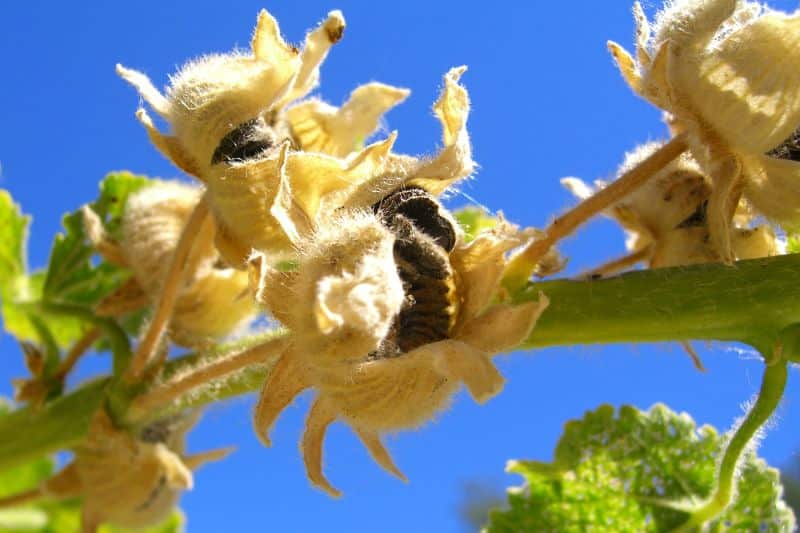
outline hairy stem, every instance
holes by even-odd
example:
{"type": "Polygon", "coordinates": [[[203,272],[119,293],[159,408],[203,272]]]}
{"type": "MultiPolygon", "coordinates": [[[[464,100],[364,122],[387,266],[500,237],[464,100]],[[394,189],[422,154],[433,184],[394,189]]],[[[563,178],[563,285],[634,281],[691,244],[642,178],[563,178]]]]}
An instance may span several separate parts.
{"type": "Polygon", "coordinates": [[[685,532],[690,531],[713,519],[725,510],[731,501],[735,487],[737,464],[747,446],[759,430],[768,420],[775,411],[783,395],[787,379],[788,362],[783,358],[772,365],[766,367],[757,400],[735,432],[727,446],[719,467],[715,492],[707,502],[691,513],[689,519],[675,532],[685,532]]]}
{"type": "Polygon", "coordinates": [[[646,182],[656,173],[684,152],[688,147],[685,133],[675,137],[639,164],[614,181],[554,220],[544,231],[544,236],[532,242],[510,262],[504,275],[504,286],[513,293],[523,287],[530,277],[540,259],[560,240],[570,235],[580,226],[600,212],[634,191],[646,182]]]}
{"type": "Polygon", "coordinates": [[[228,357],[221,358],[206,364],[201,364],[176,378],[154,387],[138,397],[131,403],[128,421],[135,423],[146,421],[149,415],[157,414],[166,407],[179,400],[184,395],[191,392],[196,388],[222,378],[253,365],[264,365],[276,357],[284,350],[288,343],[288,337],[279,337],[265,342],[228,357]]]}
{"type": "MultiPolygon", "coordinates": [[[[592,281],[562,280],[530,284],[515,297],[520,302],[538,299],[539,290],[550,298],[551,304],[540,318],[531,336],[520,348],[526,349],[561,345],[700,340],[738,341],[750,344],[765,353],[774,346],[782,330],[800,321],[800,254],[738,262],[731,266],[716,264],[632,272],[614,278],[592,281]]],[[[0,418],[0,469],[26,459],[34,458],[72,445],[87,433],[89,417],[104,399],[106,381],[100,380],[83,387],[53,402],[38,412],[22,409],[0,418]]],[[[255,391],[261,386],[271,367],[269,362],[264,365],[253,366],[231,375],[219,386],[202,388],[173,402],[169,410],[203,406],[230,397],[255,391]]],[[[200,363],[198,356],[187,356],[167,362],[165,374],[174,376],[200,363]]],[[[216,357],[222,359],[270,339],[262,336],[201,359],[210,363],[216,357]]],[[[276,333],[271,338],[278,338],[286,333],[276,333]]]]}

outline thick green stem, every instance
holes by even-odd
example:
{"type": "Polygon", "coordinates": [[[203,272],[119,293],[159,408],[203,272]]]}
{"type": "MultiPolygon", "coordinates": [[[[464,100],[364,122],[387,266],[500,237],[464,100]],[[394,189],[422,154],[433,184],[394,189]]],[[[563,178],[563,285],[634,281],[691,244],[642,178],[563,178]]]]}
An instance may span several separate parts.
{"type": "Polygon", "coordinates": [[[775,411],[782,397],[786,385],[788,364],[787,359],[780,359],[772,365],[766,367],[757,401],[736,430],[726,448],[718,472],[716,490],[710,499],[700,507],[692,512],[688,520],[675,532],[686,532],[700,526],[719,515],[731,502],[735,488],[737,464],[747,446],[759,430],[765,424],[775,411]]]}
{"type": "Polygon", "coordinates": [[[514,300],[529,301],[537,298],[539,290],[550,298],[551,304],[541,317],[530,337],[520,348],[528,348],[564,345],[697,340],[739,341],[752,345],[764,353],[770,353],[779,332],[791,324],[800,323],[800,286],[796,282],[800,273],[800,254],[737,262],[731,266],[713,264],[639,271],[599,281],[581,281],[559,280],[529,284],[514,300]]]}
{"type": "MultiPolygon", "coordinates": [[[[699,339],[708,340],[738,341],[750,344],[765,353],[774,346],[782,330],[800,321],[800,255],[791,255],[772,258],[739,262],[732,266],[706,265],[634,272],[605,280],[591,281],[574,281],[564,280],[529,284],[515,299],[520,302],[536,299],[540,290],[550,298],[551,304],[539,320],[531,336],[520,348],[566,345],[670,341],[699,339]]],[[[0,470],[25,459],[62,449],[78,441],[87,432],[89,416],[100,405],[105,393],[104,388],[95,382],[65,396],[38,413],[23,409],[0,419],[0,470]]],[[[219,387],[206,387],[177,401],[174,408],[202,406],[229,397],[249,393],[259,388],[270,368],[268,364],[234,374],[219,387]]],[[[197,364],[197,358],[190,356],[172,361],[167,365],[167,372],[197,364]]],[[[242,344],[217,354],[222,358],[243,350],[242,344]]],[[[248,346],[266,340],[262,337],[248,342],[248,346]]],[[[204,361],[213,361],[214,355],[205,357],[204,361]]]]}

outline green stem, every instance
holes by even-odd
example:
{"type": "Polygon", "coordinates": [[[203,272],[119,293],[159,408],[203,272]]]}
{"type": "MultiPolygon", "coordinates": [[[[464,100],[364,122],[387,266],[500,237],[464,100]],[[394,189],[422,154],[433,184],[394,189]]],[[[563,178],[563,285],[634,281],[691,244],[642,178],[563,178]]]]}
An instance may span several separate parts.
{"type": "MultiPolygon", "coordinates": [[[[733,266],[705,265],[635,272],[600,281],[575,281],[563,280],[529,284],[516,298],[517,302],[536,299],[540,290],[550,298],[551,304],[539,320],[531,336],[521,347],[527,349],[545,346],[689,340],[693,339],[735,341],[751,344],[764,353],[774,345],[782,330],[800,321],[800,255],[778,257],[740,262],[733,266]]],[[[45,408],[47,414],[58,405],[71,406],[58,412],[61,417],[39,414],[23,409],[0,419],[0,469],[20,462],[21,453],[30,458],[67,447],[82,438],[88,427],[88,418],[101,402],[105,394],[103,387],[91,385],[74,391],[45,408]]],[[[249,368],[232,376],[220,387],[205,387],[176,403],[174,408],[197,407],[257,390],[271,367],[267,364],[259,368],[249,368]]],[[[169,373],[198,363],[197,356],[189,356],[168,362],[169,373]]],[[[246,346],[240,345],[204,357],[203,361],[213,361],[215,357],[226,357],[246,346]]],[[[243,344],[263,342],[263,336],[243,344]]],[[[116,344],[119,351],[122,340],[118,338],[116,344]]]]}
{"type": "Polygon", "coordinates": [[[780,359],[774,364],[765,368],[764,374],[757,401],[736,430],[726,449],[719,467],[715,492],[709,501],[691,513],[689,519],[676,532],[690,531],[713,519],[725,510],[732,500],[736,479],[737,464],[747,446],[752,440],[754,436],[773,414],[780,402],[786,385],[788,364],[787,359],[780,359]]]}
{"type": "Polygon", "coordinates": [[[88,430],[91,417],[103,402],[108,378],[93,381],[37,410],[29,408],[20,409],[0,418],[0,470],[8,468],[68,448],[81,440],[88,430]]]}
{"type": "Polygon", "coordinates": [[[695,340],[739,341],[755,347],[764,353],[770,353],[779,331],[792,324],[800,323],[800,275],[800,254],[737,262],[731,266],[715,264],[637,271],[607,279],[594,281],[557,280],[530,284],[515,297],[516,302],[535,300],[540,290],[550,298],[551,304],[541,317],[531,335],[521,348],[568,345],[695,340]]]}

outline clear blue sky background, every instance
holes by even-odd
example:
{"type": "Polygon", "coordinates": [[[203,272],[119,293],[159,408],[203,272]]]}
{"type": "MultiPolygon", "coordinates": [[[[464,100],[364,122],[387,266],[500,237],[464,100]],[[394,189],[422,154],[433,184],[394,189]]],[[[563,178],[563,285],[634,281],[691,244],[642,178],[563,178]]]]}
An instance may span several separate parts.
{"type": "MultiPolygon", "coordinates": [[[[0,15],[0,164],[0,181],[34,218],[29,253],[32,267],[43,265],[62,213],[96,197],[97,181],[110,170],[125,169],[154,176],[176,177],[180,174],[151,147],[134,116],[139,97],[113,73],[116,62],[147,72],[160,87],[186,58],[248,45],[258,9],[267,6],[279,20],[286,38],[297,43],[331,9],[342,8],[349,27],[323,67],[320,95],[339,105],[356,85],[374,79],[412,89],[412,97],[387,116],[387,128],[400,130],[397,148],[410,154],[432,153],[440,141],[440,128],[429,112],[447,68],[465,63],[470,69],[463,79],[474,103],[469,122],[479,173],[462,190],[494,211],[502,209],[513,222],[540,227],[573,201],[557,181],[568,174],[590,179],[610,177],[629,148],[666,135],[657,111],[627,90],[604,48],[607,38],[630,45],[634,28],[628,1],[576,2],[366,2],[340,1],[208,2],[31,2],[5,2],[0,15]]],[[[224,463],[208,466],[198,474],[196,489],[182,498],[190,532],[243,531],[463,531],[459,510],[473,481],[499,490],[519,480],[502,472],[508,458],[549,459],[564,422],[606,402],[647,408],[657,401],[725,430],[743,412],[741,405],[757,391],[762,367],[755,355],[724,344],[696,345],[709,371],[700,375],[677,344],[548,349],[502,357],[498,363],[508,382],[503,393],[481,408],[462,392],[447,413],[420,430],[389,437],[388,445],[411,484],[405,485],[378,469],[349,429],[339,423],[331,429],[326,447],[326,470],[332,482],[346,493],[338,502],[307,484],[297,445],[309,401],[306,395],[285,412],[277,424],[271,449],[261,448],[250,428],[252,396],[212,407],[189,441],[193,450],[236,444],[239,451],[224,463]]],[[[608,221],[597,221],[562,246],[573,273],[623,252],[623,234],[608,221]]],[[[774,466],[786,463],[800,444],[799,384],[794,371],[778,418],[761,445],[761,452],[774,466]]],[[[24,374],[20,351],[11,337],[0,336],[0,394],[10,395],[9,378],[24,374]]],[[[95,356],[80,368],[84,378],[107,362],[95,356]]],[[[774,8],[796,9],[796,2],[772,1],[774,8]]],[[[467,204],[465,196],[455,196],[452,206],[467,204]]]]}

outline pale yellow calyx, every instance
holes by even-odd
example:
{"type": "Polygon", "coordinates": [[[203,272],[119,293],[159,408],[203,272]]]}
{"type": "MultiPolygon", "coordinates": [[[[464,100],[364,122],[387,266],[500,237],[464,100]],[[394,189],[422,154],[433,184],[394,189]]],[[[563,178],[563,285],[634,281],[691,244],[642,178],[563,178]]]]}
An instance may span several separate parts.
{"type": "Polygon", "coordinates": [[[362,358],[378,347],[405,301],[403,286],[395,267],[393,255],[394,236],[370,213],[356,212],[348,215],[334,216],[322,223],[316,231],[295,243],[299,251],[297,272],[287,275],[272,268],[263,254],[256,254],[250,260],[251,278],[257,300],[294,332],[296,345],[323,360],[336,361],[337,357],[362,358]]]}
{"type": "Polygon", "coordinates": [[[330,213],[339,207],[340,193],[368,180],[380,172],[394,142],[395,134],[387,139],[369,146],[343,159],[316,152],[291,151],[286,142],[274,156],[246,162],[234,163],[216,169],[208,183],[211,207],[216,228],[216,247],[228,263],[237,268],[242,268],[253,250],[269,253],[274,258],[294,256],[294,245],[313,231],[320,213],[330,213]]]}
{"type": "MultiPolygon", "coordinates": [[[[387,334],[394,319],[404,302],[404,294],[402,284],[393,269],[386,270],[394,264],[391,255],[391,244],[362,259],[353,272],[345,271],[337,275],[329,275],[319,279],[314,313],[320,333],[327,334],[346,326],[374,336],[376,346],[387,334]]],[[[387,239],[387,245],[393,241],[387,239]]]]}
{"type": "Polygon", "coordinates": [[[339,109],[318,99],[313,99],[302,102],[289,108],[286,113],[286,118],[291,128],[294,138],[302,150],[323,153],[338,157],[345,157],[356,151],[363,142],[378,128],[381,117],[392,108],[407,98],[410,91],[379,83],[370,83],[356,88],[345,103],[339,109]]]}
{"type": "Polygon", "coordinates": [[[745,159],[744,165],[747,170],[749,178],[744,187],[744,195],[758,211],[768,218],[781,224],[787,232],[797,232],[800,228],[800,162],[786,158],[779,158],[766,156],[752,159],[745,159]]]}
{"type": "Polygon", "coordinates": [[[331,202],[348,209],[355,208],[365,208],[374,204],[391,192],[405,185],[417,186],[436,196],[442,194],[447,188],[472,174],[475,168],[475,163],[472,159],[470,140],[466,125],[470,107],[468,93],[458,81],[467,68],[462,66],[449,70],[444,77],[444,86],[433,109],[442,126],[443,147],[435,156],[424,158],[418,158],[405,155],[391,153],[381,161],[381,165],[375,167],[373,175],[361,182],[354,182],[353,186],[339,193],[331,194],[331,202]]]}
{"type": "Polygon", "coordinates": [[[414,173],[413,183],[422,187],[432,194],[439,194],[452,184],[471,175],[476,167],[471,155],[471,146],[466,124],[470,108],[469,96],[465,88],[458,83],[467,68],[463,66],[454,68],[447,72],[444,78],[444,87],[439,98],[433,107],[434,113],[441,122],[443,131],[443,148],[432,160],[424,162],[414,173]]]}

